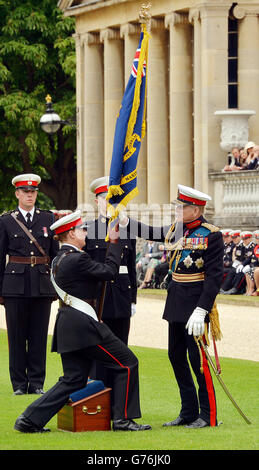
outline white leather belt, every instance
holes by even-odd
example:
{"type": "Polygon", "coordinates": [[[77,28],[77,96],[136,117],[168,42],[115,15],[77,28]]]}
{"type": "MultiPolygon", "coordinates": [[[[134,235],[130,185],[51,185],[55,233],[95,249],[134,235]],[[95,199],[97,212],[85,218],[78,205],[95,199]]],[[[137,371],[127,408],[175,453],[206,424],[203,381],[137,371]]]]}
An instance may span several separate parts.
{"type": "Polygon", "coordinates": [[[88,303],[69,294],[62,290],[56,283],[51,269],[51,281],[57,293],[62,300],[65,304],[74,308],[88,315],[98,322],[98,319],[95,310],[88,303]]]}
{"type": "Polygon", "coordinates": [[[120,266],[119,269],[119,274],[128,274],[128,270],[127,266],[120,266]]]}

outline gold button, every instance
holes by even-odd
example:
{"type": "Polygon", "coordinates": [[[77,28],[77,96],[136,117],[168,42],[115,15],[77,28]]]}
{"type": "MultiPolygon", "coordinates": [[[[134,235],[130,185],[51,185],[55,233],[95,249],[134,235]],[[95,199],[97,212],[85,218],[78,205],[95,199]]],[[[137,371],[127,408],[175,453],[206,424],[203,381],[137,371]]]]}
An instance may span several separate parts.
{"type": "Polygon", "coordinates": [[[34,255],[34,252],[30,252],[31,255],[34,255]]]}
{"type": "Polygon", "coordinates": [[[30,244],[34,243],[32,242],[34,241],[30,240],[30,244]]]}
{"type": "Polygon", "coordinates": [[[14,269],[13,271],[12,269],[12,273],[15,273],[14,269]]]}
{"type": "Polygon", "coordinates": [[[14,237],[17,237],[19,235],[15,234],[14,237]]]}

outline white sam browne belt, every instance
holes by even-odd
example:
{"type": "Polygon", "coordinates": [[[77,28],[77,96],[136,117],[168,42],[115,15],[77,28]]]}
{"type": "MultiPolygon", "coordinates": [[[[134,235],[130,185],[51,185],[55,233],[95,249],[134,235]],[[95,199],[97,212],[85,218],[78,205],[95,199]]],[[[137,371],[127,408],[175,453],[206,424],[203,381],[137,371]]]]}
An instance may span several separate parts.
{"type": "Polygon", "coordinates": [[[58,295],[65,304],[88,315],[98,322],[98,319],[95,311],[92,306],[88,304],[88,303],[69,294],[62,290],[55,282],[52,270],[51,271],[51,281],[58,295]]]}

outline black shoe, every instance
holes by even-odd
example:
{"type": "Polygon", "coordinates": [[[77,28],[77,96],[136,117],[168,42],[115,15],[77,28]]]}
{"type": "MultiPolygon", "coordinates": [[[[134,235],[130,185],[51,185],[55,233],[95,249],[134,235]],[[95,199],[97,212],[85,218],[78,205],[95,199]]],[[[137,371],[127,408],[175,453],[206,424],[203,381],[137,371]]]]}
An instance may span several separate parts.
{"type": "Polygon", "coordinates": [[[185,426],[186,428],[190,428],[194,429],[199,428],[203,428],[209,426],[209,425],[206,421],[201,418],[199,418],[197,419],[193,422],[185,426]]]}
{"type": "Polygon", "coordinates": [[[174,420],[169,422],[164,423],[163,426],[167,427],[174,426],[181,426],[187,424],[188,422],[179,416],[174,420]]]}
{"type": "Polygon", "coordinates": [[[14,426],[14,429],[24,433],[39,433],[50,432],[50,429],[44,428],[40,428],[36,425],[34,424],[27,418],[23,415],[20,415],[17,419],[14,426]]]}
{"type": "Polygon", "coordinates": [[[127,419],[123,420],[117,420],[113,421],[113,430],[116,431],[143,431],[152,429],[150,425],[144,425],[138,424],[134,421],[131,419],[127,419]]]}
{"type": "Polygon", "coordinates": [[[22,389],[18,389],[14,391],[13,395],[22,395],[26,394],[26,391],[22,389]]]}
{"type": "Polygon", "coordinates": [[[45,393],[43,390],[44,389],[38,388],[29,388],[28,390],[28,394],[34,394],[41,395],[45,393]]]}

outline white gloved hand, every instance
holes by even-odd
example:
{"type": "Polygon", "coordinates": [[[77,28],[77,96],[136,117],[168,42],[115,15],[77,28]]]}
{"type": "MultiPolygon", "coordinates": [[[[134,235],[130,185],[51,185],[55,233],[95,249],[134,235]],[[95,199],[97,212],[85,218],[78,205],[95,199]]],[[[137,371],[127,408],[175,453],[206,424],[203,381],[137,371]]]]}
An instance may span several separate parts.
{"type": "Polygon", "coordinates": [[[136,311],[136,304],[132,303],[131,306],[131,316],[135,315],[136,311]]]}
{"type": "Polygon", "coordinates": [[[197,306],[191,315],[186,325],[186,329],[188,329],[188,334],[191,335],[198,336],[203,335],[204,331],[204,321],[205,317],[208,312],[202,308],[198,307],[197,306]]]}
{"type": "Polygon", "coordinates": [[[243,267],[242,272],[245,274],[250,272],[250,265],[247,265],[243,267]]]}
{"type": "Polygon", "coordinates": [[[243,271],[243,266],[244,265],[240,264],[236,267],[236,273],[239,273],[243,271]]]}
{"type": "Polygon", "coordinates": [[[232,267],[234,268],[238,268],[236,267],[241,264],[240,261],[236,260],[232,263],[232,267]]]}
{"type": "Polygon", "coordinates": [[[128,219],[126,210],[121,210],[119,214],[119,226],[121,227],[125,227],[127,226],[129,222],[129,217],[128,219]]]}

